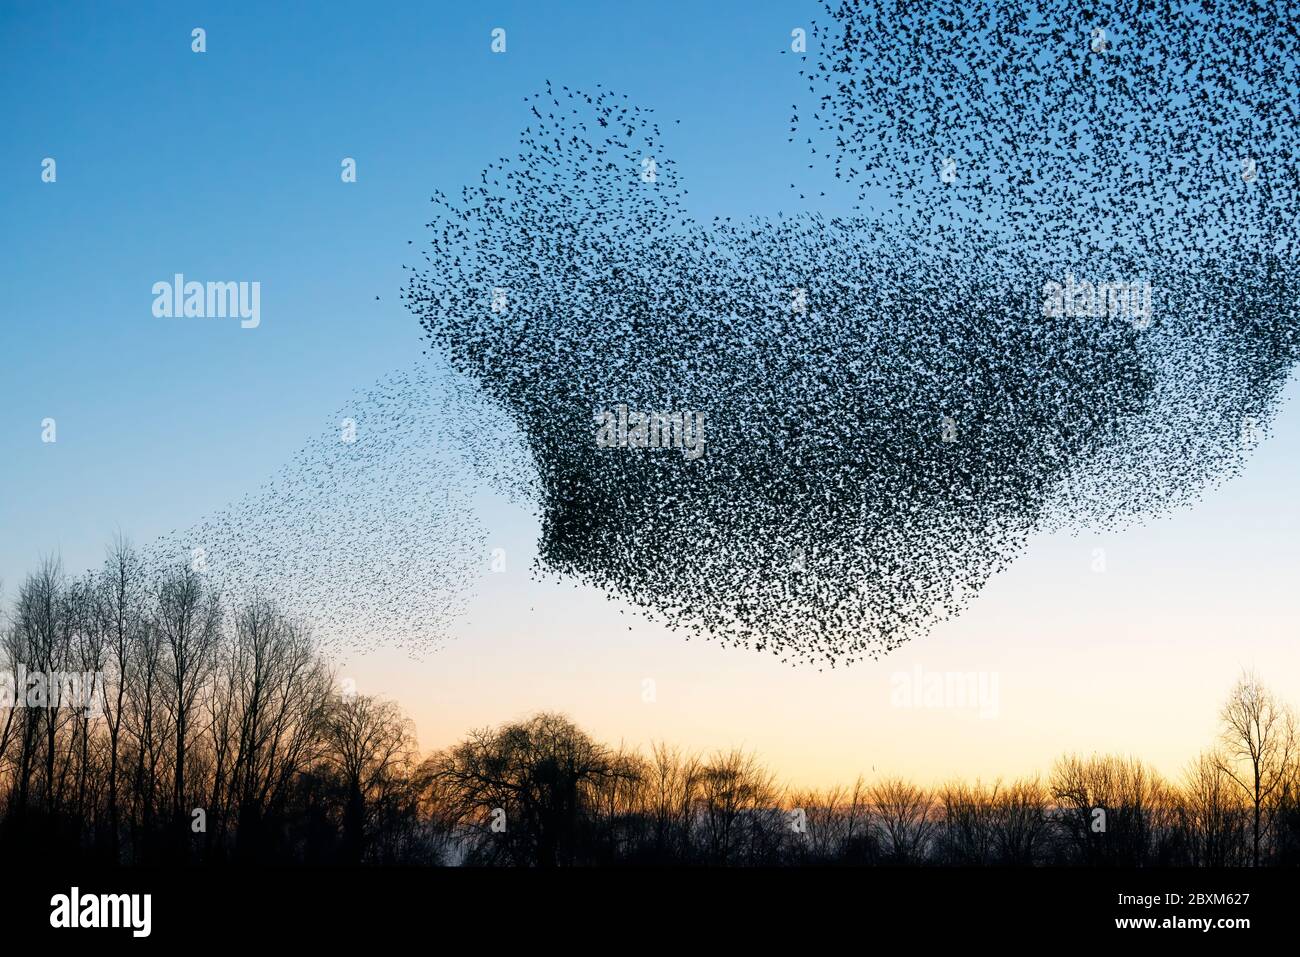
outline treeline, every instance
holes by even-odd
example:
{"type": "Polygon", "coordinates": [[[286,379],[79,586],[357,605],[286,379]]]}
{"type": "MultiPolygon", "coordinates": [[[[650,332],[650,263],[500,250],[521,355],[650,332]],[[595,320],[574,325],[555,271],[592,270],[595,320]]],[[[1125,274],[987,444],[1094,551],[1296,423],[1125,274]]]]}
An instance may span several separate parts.
{"type": "Polygon", "coordinates": [[[101,570],[68,580],[56,561],[48,561],[20,586],[0,646],[0,673],[14,705],[0,710],[0,852],[68,855],[121,863],[216,862],[339,862],[421,860],[431,844],[420,837],[412,774],[416,765],[413,726],[394,704],[342,692],[310,634],[261,599],[231,603],[189,565],[155,568],[125,542],[116,543],[101,570]]]}
{"type": "Polygon", "coordinates": [[[541,714],[521,722],[475,733],[420,765],[420,778],[446,834],[459,834],[464,861],[475,864],[550,865],[682,864],[687,865],[989,865],[1230,866],[1300,864],[1300,778],[1291,713],[1252,677],[1243,677],[1225,708],[1223,741],[1195,761],[1179,782],[1169,782],[1135,758],[1066,756],[1047,775],[1008,783],[951,783],[931,790],[895,777],[825,790],[785,789],[754,755],[733,750],[702,757],[658,744],[646,754],[600,745],[561,715],[541,714]]]}
{"type": "Polygon", "coordinates": [[[345,692],[309,634],[262,599],[230,600],[187,565],[153,568],[121,541],[99,571],[71,579],[51,560],[21,584],[4,627],[0,671],[11,700],[0,709],[0,853],[130,864],[179,863],[569,865],[1161,865],[1230,866],[1300,864],[1300,764],[1293,713],[1253,676],[1243,674],[1221,711],[1221,737],[1174,782],[1135,759],[1106,756],[1061,758],[1046,776],[1005,783],[954,783],[931,789],[892,778],[814,792],[786,788],[754,755],[734,750],[700,756],[661,744],[645,752],[600,744],[562,715],[548,714],[467,735],[459,744],[420,759],[411,723],[393,702],[345,692]]]}

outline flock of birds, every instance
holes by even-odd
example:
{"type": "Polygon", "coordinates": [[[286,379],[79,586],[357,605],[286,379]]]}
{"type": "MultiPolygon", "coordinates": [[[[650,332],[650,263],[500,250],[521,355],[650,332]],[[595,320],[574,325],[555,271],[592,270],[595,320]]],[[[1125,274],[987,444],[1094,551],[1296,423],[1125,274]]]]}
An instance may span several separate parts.
{"type": "MultiPolygon", "coordinates": [[[[595,585],[690,633],[824,667],[880,656],[957,612],[1041,530],[1135,521],[1189,502],[1236,471],[1266,432],[1300,347],[1295,270],[1298,4],[1069,3],[1064,0],[999,0],[969,5],[834,3],[800,55],[810,100],[795,109],[790,135],[858,198],[850,214],[695,220],[682,177],[653,113],[610,91],[550,87],[532,99],[518,154],[494,162],[456,200],[437,193],[431,239],[404,295],[435,349],[509,419],[512,461],[525,463],[541,520],[540,569],[595,585]],[[707,453],[695,460],[674,449],[601,447],[594,414],[621,405],[645,411],[703,413],[707,453]],[[1080,308],[1047,308],[1046,288],[1075,282],[1148,289],[1150,309],[1133,316],[1084,296],[1080,308]]],[[[386,491],[418,541],[434,523],[425,501],[386,491]]]]}
{"type": "Polygon", "coordinates": [[[462,379],[438,364],[422,361],[408,370],[397,371],[361,390],[261,488],[191,528],[175,531],[151,547],[155,564],[188,563],[231,601],[269,597],[294,620],[308,627],[335,661],[382,646],[419,658],[452,638],[480,578],[489,571],[491,557],[487,533],[477,514],[476,489],[486,481],[515,500],[528,494],[529,462],[507,420],[462,379]]]}
{"type": "Polygon", "coordinates": [[[339,655],[390,645],[420,656],[451,637],[490,558],[473,491],[484,483],[536,508],[542,528],[537,570],[597,587],[688,633],[824,667],[880,656],[957,613],[1040,531],[1140,521],[1190,501],[1237,471],[1267,431],[1300,349],[1296,274],[1300,4],[1192,4],[1000,0],[967,6],[846,3],[833,3],[798,56],[809,99],[794,107],[789,138],[809,147],[813,167],[855,197],[850,213],[698,220],[691,215],[684,180],[653,112],[612,91],[551,87],[531,98],[518,153],[493,163],[455,200],[437,193],[431,239],[404,295],[437,355],[363,390],[262,489],[156,545],[156,554],[195,563],[233,598],[268,593],[339,655]],[[596,441],[600,413],[617,408],[703,415],[705,454],[695,459],[674,448],[606,448],[596,441]],[[1150,308],[1132,316],[1099,298],[1049,309],[1045,289],[1064,282],[1149,288],[1150,308]]]}

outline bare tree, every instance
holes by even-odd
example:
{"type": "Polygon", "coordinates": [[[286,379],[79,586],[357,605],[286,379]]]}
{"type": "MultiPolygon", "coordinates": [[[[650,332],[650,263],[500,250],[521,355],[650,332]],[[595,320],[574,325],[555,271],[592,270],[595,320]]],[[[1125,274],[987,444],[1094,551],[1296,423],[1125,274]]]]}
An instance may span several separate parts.
{"type": "Polygon", "coordinates": [[[971,785],[953,781],[939,789],[938,797],[943,807],[943,818],[940,833],[944,859],[950,863],[968,865],[986,865],[994,862],[997,849],[995,823],[1002,782],[987,786],[978,781],[971,785]]]}
{"type": "Polygon", "coordinates": [[[868,789],[873,811],[873,820],[886,859],[892,863],[918,863],[927,856],[936,827],[937,815],[930,797],[923,788],[895,777],[878,783],[868,789]]]}
{"type": "Polygon", "coordinates": [[[1161,862],[1176,821],[1169,788],[1156,772],[1139,760],[1109,755],[1095,755],[1087,759],[1072,755],[1059,760],[1051,773],[1050,788],[1056,803],[1054,821],[1064,840],[1066,852],[1078,863],[1137,866],[1161,862]]]}
{"type": "Polygon", "coordinates": [[[72,635],[68,658],[79,673],[79,679],[71,685],[75,700],[67,702],[73,723],[73,747],[77,761],[75,794],[73,800],[77,815],[84,819],[90,817],[90,802],[97,782],[91,763],[97,759],[97,718],[101,715],[102,693],[97,689],[102,680],[104,660],[107,650],[108,634],[105,620],[100,610],[98,582],[93,574],[88,574],[81,580],[74,583],[67,596],[69,629],[72,635]]]}
{"type": "Polygon", "coordinates": [[[375,809],[382,806],[389,791],[404,779],[414,758],[414,732],[411,723],[396,704],[370,696],[353,695],[334,699],[324,721],[326,761],[338,772],[345,793],[343,820],[344,860],[358,864],[365,856],[368,827],[375,809]]]}
{"type": "Polygon", "coordinates": [[[62,718],[61,709],[52,705],[51,696],[59,691],[49,687],[51,676],[62,671],[67,660],[68,630],[65,623],[66,606],[63,595],[64,577],[61,565],[55,558],[45,559],[38,571],[28,577],[18,596],[17,627],[21,635],[20,660],[34,672],[35,686],[28,691],[28,706],[24,714],[25,731],[22,748],[19,808],[25,810],[29,799],[28,783],[44,736],[43,761],[44,809],[47,814],[57,813],[56,786],[59,751],[57,740],[62,718]],[[37,697],[37,707],[31,707],[33,694],[37,697]]]}
{"type": "Polygon", "coordinates": [[[110,671],[101,685],[102,705],[107,725],[109,760],[107,788],[109,842],[110,855],[117,858],[121,826],[119,800],[121,742],[131,662],[140,639],[145,606],[143,565],[137,553],[125,539],[119,536],[111,546],[100,580],[97,609],[107,644],[106,660],[110,671]]]}
{"type": "Polygon", "coordinates": [[[1181,805],[1182,823],[1187,839],[1189,863],[1200,866],[1214,867],[1237,866],[1248,862],[1248,818],[1241,791],[1225,771],[1223,758],[1212,751],[1199,756],[1185,771],[1181,805]]]}
{"type": "Polygon", "coordinates": [[[1264,824],[1263,813],[1266,803],[1278,792],[1290,773],[1296,750],[1296,733],[1294,712],[1274,696],[1253,673],[1243,672],[1221,711],[1221,748],[1218,752],[1219,766],[1245,795],[1251,806],[1252,818],[1252,860],[1255,867],[1260,865],[1264,824]]]}
{"type": "Polygon", "coordinates": [[[323,746],[331,679],[308,632],[285,618],[268,602],[253,599],[235,615],[235,637],[228,664],[231,711],[237,731],[235,756],[230,778],[231,800],[237,814],[237,845],[261,848],[263,819],[269,810],[278,810],[293,775],[317,759],[323,746]]]}
{"type": "Polygon", "coordinates": [[[756,755],[734,749],[717,752],[702,768],[700,776],[700,801],[707,859],[710,863],[723,865],[755,860],[762,855],[764,842],[774,828],[779,826],[781,817],[774,775],[761,764],[756,755]]]}
{"type": "Polygon", "coordinates": [[[213,664],[214,652],[220,635],[221,607],[217,597],[208,590],[200,573],[189,565],[182,565],[169,572],[158,587],[157,624],[165,649],[163,674],[166,692],[164,702],[170,717],[174,734],[172,814],[177,826],[177,841],[183,840],[188,834],[189,813],[186,774],[187,756],[196,701],[213,664]]]}
{"type": "Polygon", "coordinates": [[[836,861],[844,852],[847,831],[850,825],[850,812],[846,808],[848,793],[841,786],[833,786],[825,790],[792,791],[788,802],[790,812],[796,816],[792,822],[801,826],[801,830],[795,830],[791,842],[791,858],[802,863],[824,864],[836,861]]]}
{"type": "Polygon", "coordinates": [[[456,820],[476,839],[470,853],[486,860],[550,866],[573,863],[578,859],[578,841],[591,783],[620,772],[609,749],[591,739],[562,714],[543,713],[498,729],[485,729],[471,733],[466,740],[434,758],[435,774],[454,803],[456,820]]]}
{"type": "Polygon", "coordinates": [[[137,858],[142,850],[140,842],[151,834],[157,809],[157,796],[160,785],[160,773],[169,732],[165,709],[160,702],[163,678],[164,641],[155,615],[151,614],[142,622],[134,660],[130,664],[125,680],[128,688],[125,704],[124,724],[132,739],[131,819],[134,836],[132,851],[137,858]]]}
{"type": "Polygon", "coordinates": [[[1027,866],[1037,863],[1051,831],[1047,813],[1047,792],[1037,777],[1018,781],[1002,789],[995,800],[992,823],[999,862],[1010,865],[1027,866]]]}
{"type": "Polygon", "coordinates": [[[702,763],[698,756],[685,754],[678,748],[661,742],[652,744],[643,777],[646,811],[650,819],[649,858],[657,862],[686,861],[691,854],[691,836],[693,811],[701,783],[702,763]]]}
{"type": "Polygon", "coordinates": [[[649,764],[639,753],[622,744],[610,754],[611,773],[591,781],[585,785],[590,812],[587,824],[590,833],[585,842],[592,848],[594,863],[607,864],[626,859],[640,840],[647,802],[644,786],[649,777],[649,764]]]}

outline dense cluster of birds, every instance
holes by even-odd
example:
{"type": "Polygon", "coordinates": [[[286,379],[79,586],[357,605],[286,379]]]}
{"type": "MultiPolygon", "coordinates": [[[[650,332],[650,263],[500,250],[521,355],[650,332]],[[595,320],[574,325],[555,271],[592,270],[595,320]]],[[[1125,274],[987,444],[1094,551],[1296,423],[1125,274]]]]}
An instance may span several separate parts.
{"type": "Polygon", "coordinates": [[[257,597],[273,599],[284,612],[311,629],[334,660],[382,647],[397,648],[416,658],[440,647],[454,633],[490,560],[486,531],[478,517],[477,488],[486,481],[513,498],[529,495],[530,462],[507,420],[468,383],[436,363],[422,361],[410,369],[396,371],[355,394],[321,433],[303,445],[267,483],[241,500],[187,529],[176,530],[151,546],[148,556],[160,568],[182,562],[202,574],[212,589],[234,603],[257,597]]]}
{"type": "Polygon", "coordinates": [[[859,200],[850,214],[692,219],[683,180],[653,113],[610,91],[548,86],[533,98],[517,155],[496,160],[455,200],[437,193],[430,241],[404,295],[434,347],[510,416],[536,466],[541,568],[597,585],[690,632],[823,667],[878,656],[956,613],[1041,529],[1134,520],[1188,501],[1235,471],[1265,434],[1299,347],[1295,281],[1297,6],[999,0],[976,4],[833,3],[798,57],[810,102],[796,106],[791,131],[859,200]],[[610,447],[598,441],[601,414],[621,404],[638,411],[703,413],[706,453],[694,459],[673,448],[610,447]]]}
{"type": "MultiPolygon", "coordinates": [[[[952,280],[1003,278],[1008,260],[1027,265],[1039,288],[1045,280],[1140,280],[1152,286],[1153,306],[1125,353],[1141,376],[1107,369],[1104,384],[1138,400],[1065,469],[1043,521],[1051,525],[1135,518],[1184,502],[1233,472],[1266,431],[1296,355],[1296,320],[1297,110],[1300,106],[1300,4],[1133,2],[1070,3],[1065,0],[997,0],[989,3],[920,5],[843,2],[828,5],[829,23],[813,25],[801,69],[813,103],[792,117],[791,141],[803,130],[808,148],[855,191],[875,220],[895,223],[894,243],[980,250],[952,280]]],[[[1075,326],[1114,320],[1106,316],[1076,318],[1075,326]]],[[[1014,318],[1032,327],[1036,309],[1014,318]]]]}

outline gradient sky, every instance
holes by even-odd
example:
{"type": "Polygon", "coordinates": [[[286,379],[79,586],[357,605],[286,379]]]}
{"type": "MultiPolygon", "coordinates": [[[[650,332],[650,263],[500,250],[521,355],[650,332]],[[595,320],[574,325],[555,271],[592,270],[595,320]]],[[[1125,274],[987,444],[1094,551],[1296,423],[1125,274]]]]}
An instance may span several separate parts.
{"type": "MultiPolygon", "coordinates": [[[[355,390],[417,359],[420,329],[397,298],[435,188],[451,193],[512,148],[528,114],[523,99],[545,83],[611,87],[680,124],[672,146],[698,216],[764,214],[799,208],[788,184],[804,181],[805,153],[786,144],[788,108],[802,89],[786,48],[791,30],[818,16],[815,3],[617,4],[386,4],[381,18],[356,4],[14,3],[0,9],[0,311],[0,584],[6,601],[40,556],[57,552],[71,571],[96,565],[115,529],[141,542],[198,520],[263,483],[355,390]],[[150,286],[175,274],[262,282],[262,327],[154,319],[150,286]],[[59,443],[41,443],[41,419],[57,418],[59,443]],[[489,32],[508,29],[508,53],[492,55],[489,32]],[[357,159],[358,183],[340,183],[342,157],[357,159]],[[208,53],[190,52],[190,29],[206,28],[208,53]],[[57,159],[58,183],[41,183],[40,162],[57,159]]],[[[536,525],[527,512],[481,495],[482,516],[509,557],[506,574],[485,574],[457,641],[419,661],[381,651],[346,663],[360,690],[396,697],[415,717],[424,748],[446,745],[468,727],[498,723],[542,707],[564,710],[598,736],[635,745],[662,738],[701,750],[736,745],[754,748],[789,781],[816,786],[866,773],[997,778],[1045,768],[1067,750],[1136,753],[1173,775],[1213,737],[1216,711],[1241,667],[1253,667],[1284,696],[1300,705],[1295,595],[1300,541],[1294,477],[1300,458],[1300,421],[1290,400],[1244,475],[1208,493],[1197,507],[1124,533],[1042,536],[958,619],[878,663],[827,673],[680,637],[588,589],[530,580],[536,525]],[[892,673],[924,670],[998,673],[998,717],[961,709],[909,710],[890,706],[892,673]],[[1093,572],[1094,548],[1105,548],[1106,572],[1093,572]],[[645,679],[655,681],[655,701],[642,700],[645,679]]]]}

